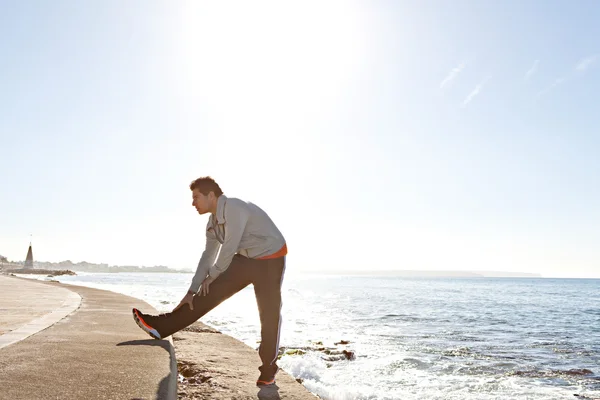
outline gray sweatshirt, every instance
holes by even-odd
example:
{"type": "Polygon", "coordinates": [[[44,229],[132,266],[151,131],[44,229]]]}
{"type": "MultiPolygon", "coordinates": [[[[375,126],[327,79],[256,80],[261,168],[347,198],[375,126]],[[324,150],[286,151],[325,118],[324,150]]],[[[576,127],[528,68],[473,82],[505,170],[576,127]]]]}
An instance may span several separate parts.
{"type": "Polygon", "coordinates": [[[282,234],[267,214],[255,204],[235,198],[231,198],[221,195],[217,201],[216,216],[210,215],[206,229],[206,245],[191,283],[189,291],[196,293],[204,279],[209,275],[214,279],[227,269],[236,253],[251,258],[263,258],[280,253],[285,254],[287,248],[285,240],[282,234]]]}

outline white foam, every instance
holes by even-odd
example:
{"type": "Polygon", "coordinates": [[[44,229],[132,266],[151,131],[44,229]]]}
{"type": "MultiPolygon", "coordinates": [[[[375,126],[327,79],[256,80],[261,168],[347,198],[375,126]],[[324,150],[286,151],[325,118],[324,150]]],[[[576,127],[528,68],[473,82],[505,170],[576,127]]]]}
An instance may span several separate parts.
{"type": "Polygon", "coordinates": [[[326,371],[327,369],[327,365],[325,361],[315,353],[310,352],[301,357],[285,355],[278,361],[278,365],[296,378],[307,379],[315,381],[319,381],[326,371]]]}

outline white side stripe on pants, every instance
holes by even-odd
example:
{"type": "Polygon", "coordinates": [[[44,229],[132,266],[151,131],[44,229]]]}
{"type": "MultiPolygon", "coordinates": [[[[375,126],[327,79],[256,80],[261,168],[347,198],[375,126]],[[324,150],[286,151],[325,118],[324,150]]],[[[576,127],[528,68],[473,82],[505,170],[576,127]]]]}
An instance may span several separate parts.
{"type": "Polygon", "coordinates": [[[283,296],[281,292],[281,289],[284,276],[286,267],[285,258],[284,259],[284,264],[281,277],[280,284],[280,289],[281,297],[279,315],[278,330],[276,343],[275,356],[271,363],[272,364],[277,360],[279,352],[279,349],[280,335],[282,319],[281,312],[283,301],[283,296]]]}

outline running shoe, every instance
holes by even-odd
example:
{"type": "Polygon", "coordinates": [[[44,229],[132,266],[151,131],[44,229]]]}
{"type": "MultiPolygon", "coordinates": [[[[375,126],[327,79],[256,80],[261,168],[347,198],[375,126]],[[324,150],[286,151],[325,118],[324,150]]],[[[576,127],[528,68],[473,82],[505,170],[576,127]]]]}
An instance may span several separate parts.
{"type": "Polygon", "coordinates": [[[132,311],[134,320],[139,327],[153,338],[159,340],[161,339],[161,337],[157,330],[154,328],[144,320],[144,314],[140,312],[137,308],[133,308],[132,311]]]}

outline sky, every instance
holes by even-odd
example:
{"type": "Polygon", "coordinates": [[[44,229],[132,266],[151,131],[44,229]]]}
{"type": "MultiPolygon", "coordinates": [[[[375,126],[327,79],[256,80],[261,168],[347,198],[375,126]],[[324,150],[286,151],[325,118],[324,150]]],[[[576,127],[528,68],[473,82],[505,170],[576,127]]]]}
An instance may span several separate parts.
{"type": "Polygon", "coordinates": [[[268,212],[288,240],[288,271],[410,270],[485,270],[538,273],[548,277],[600,277],[600,111],[600,3],[596,1],[313,1],[293,2],[39,1],[0,1],[0,253],[12,260],[24,260],[32,234],[35,260],[70,261],[194,269],[204,248],[207,216],[199,216],[191,205],[190,182],[199,176],[213,176],[227,195],[253,202],[268,212]]]}

